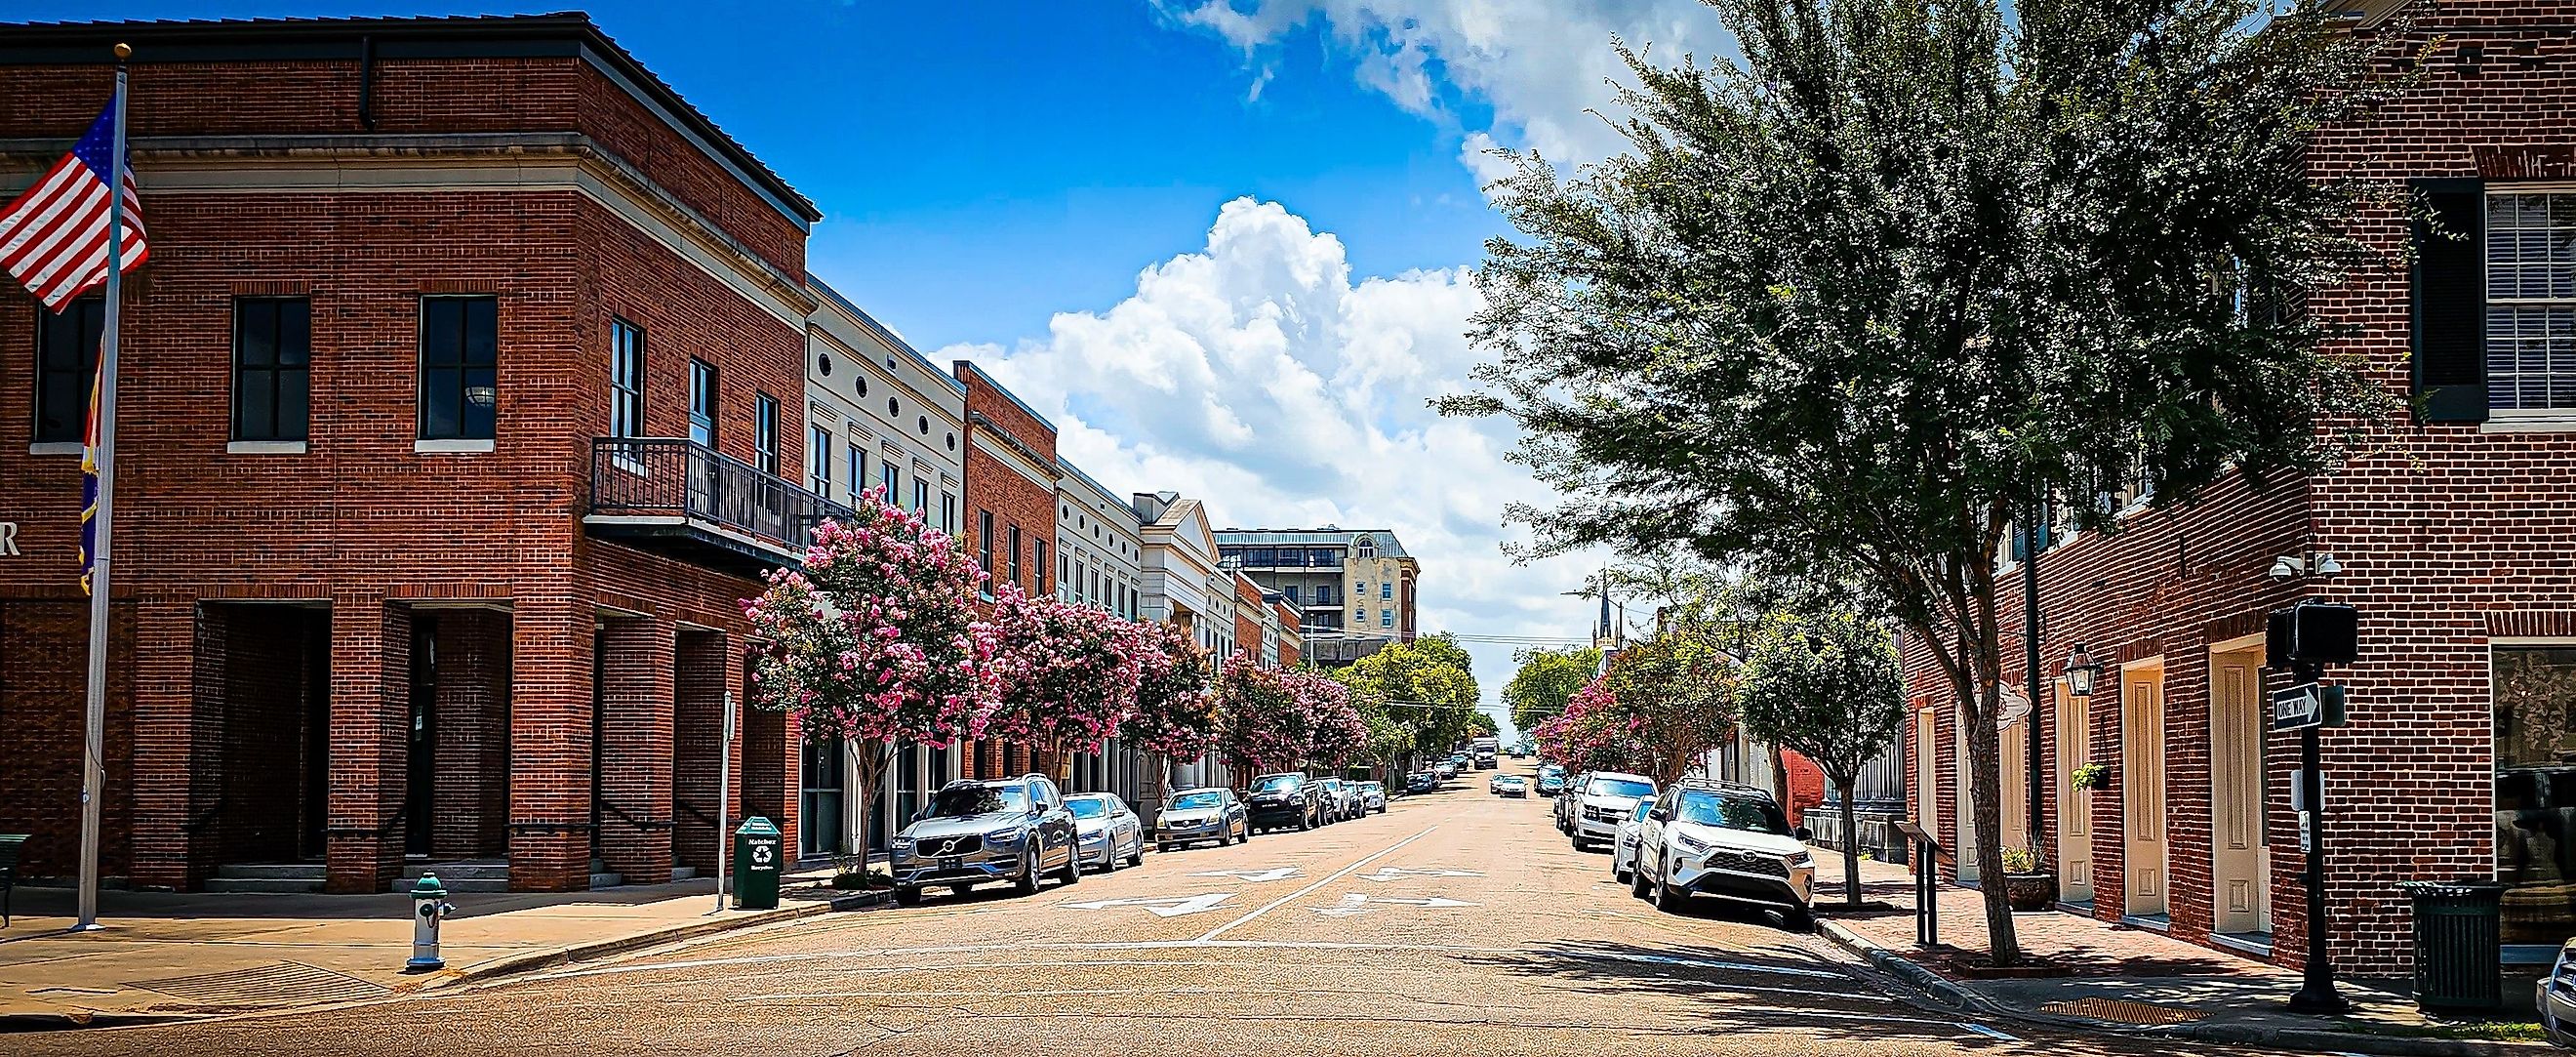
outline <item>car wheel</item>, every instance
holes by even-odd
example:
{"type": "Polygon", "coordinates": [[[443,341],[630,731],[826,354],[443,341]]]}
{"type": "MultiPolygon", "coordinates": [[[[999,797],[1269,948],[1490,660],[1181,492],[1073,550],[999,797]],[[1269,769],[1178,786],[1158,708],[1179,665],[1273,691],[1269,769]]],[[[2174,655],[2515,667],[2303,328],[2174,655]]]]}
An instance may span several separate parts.
{"type": "Polygon", "coordinates": [[[1162,854],[1168,854],[1172,853],[1174,849],[1174,845],[1168,842],[1163,842],[1157,844],[1157,851],[1162,854]]]}
{"type": "Polygon", "coordinates": [[[917,906],[921,900],[921,891],[918,887],[908,886],[898,886],[894,891],[893,897],[896,904],[900,906],[917,906]]]}
{"type": "Polygon", "coordinates": [[[1137,839],[1133,849],[1128,858],[1127,865],[1132,866],[1140,866],[1144,863],[1145,851],[1145,846],[1140,834],[1137,839]]]}
{"type": "Polygon", "coordinates": [[[1815,926],[1815,920],[1810,908],[1802,906],[1781,911],[1786,928],[1791,932],[1802,933],[1812,932],[1815,926]]]}
{"type": "Polygon", "coordinates": [[[1031,848],[1023,851],[1021,867],[1018,876],[1014,879],[1013,886],[1016,893],[1023,896],[1035,895],[1039,890],[1041,881],[1039,873],[1040,861],[1035,849],[1031,848]]]}
{"type": "Polygon", "coordinates": [[[1103,858],[1096,871],[1102,874],[1108,874],[1116,871],[1119,857],[1116,850],[1116,843],[1113,839],[1104,846],[1103,858]]]}
{"type": "Polygon", "coordinates": [[[1629,882],[1631,897],[1643,899],[1649,895],[1649,882],[1643,868],[1642,854],[1634,867],[1630,872],[1629,882]]]}
{"type": "Polygon", "coordinates": [[[1078,843],[1067,848],[1067,863],[1062,872],[1060,879],[1063,885],[1068,886],[1080,883],[1082,875],[1082,865],[1078,843]]]}
{"type": "Polygon", "coordinates": [[[1619,862],[1615,849],[1613,855],[1612,875],[1615,882],[1624,884],[1629,882],[1632,871],[1626,868],[1619,862]]]}
{"type": "Polygon", "coordinates": [[[1300,815],[1297,828],[1302,831],[1309,831],[1316,828],[1315,816],[1311,814],[1300,815]]]}
{"type": "Polygon", "coordinates": [[[1580,831],[1574,831],[1569,834],[1572,848],[1579,852],[1587,850],[1587,843],[1580,831]]]}
{"type": "Polygon", "coordinates": [[[1673,889],[1668,876],[1668,870],[1659,868],[1652,892],[1654,905],[1657,910],[1670,913],[1677,913],[1683,901],[1683,894],[1673,889]]]}

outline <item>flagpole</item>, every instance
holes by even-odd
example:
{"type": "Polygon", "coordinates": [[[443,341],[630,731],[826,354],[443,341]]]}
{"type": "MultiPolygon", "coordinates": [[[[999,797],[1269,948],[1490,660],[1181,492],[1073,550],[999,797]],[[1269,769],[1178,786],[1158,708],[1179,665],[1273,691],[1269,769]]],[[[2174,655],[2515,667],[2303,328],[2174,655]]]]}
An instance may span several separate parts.
{"type": "Polygon", "coordinates": [[[108,190],[110,201],[102,338],[99,365],[96,450],[93,454],[97,482],[90,581],[91,602],[81,816],[78,916],[72,931],[97,931],[100,849],[106,697],[112,611],[111,568],[119,334],[125,201],[127,60],[133,49],[121,42],[114,47],[118,63],[115,76],[113,133],[108,190]]]}

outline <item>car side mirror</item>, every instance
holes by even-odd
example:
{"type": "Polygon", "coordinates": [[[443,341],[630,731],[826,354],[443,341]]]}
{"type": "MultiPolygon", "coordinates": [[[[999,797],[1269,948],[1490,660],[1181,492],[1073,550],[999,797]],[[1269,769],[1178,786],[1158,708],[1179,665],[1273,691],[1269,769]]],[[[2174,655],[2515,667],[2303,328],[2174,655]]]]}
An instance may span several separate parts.
{"type": "Polygon", "coordinates": [[[1661,822],[1670,820],[1674,817],[1672,812],[1665,808],[1659,806],[1650,810],[1647,817],[1652,820],[1661,822]]]}
{"type": "Polygon", "coordinates": [[[1802,843],[1808,843],[1814,841],[1814,832],[1811,828],[1801,825],[1794,829],[1793,836],[1802,843]]]}

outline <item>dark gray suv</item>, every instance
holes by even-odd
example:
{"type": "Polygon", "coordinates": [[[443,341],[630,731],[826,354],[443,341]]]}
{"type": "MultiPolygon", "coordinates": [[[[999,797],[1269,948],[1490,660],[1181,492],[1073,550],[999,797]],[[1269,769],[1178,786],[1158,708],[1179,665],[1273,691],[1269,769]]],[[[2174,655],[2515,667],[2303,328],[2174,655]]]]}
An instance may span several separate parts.
{"type": "Polygon", "coordinates": [[[924,887],[945,886],[961,894],[978,883],[1008,880],[1021,895],[1036,893],[1043,874],[1057,874],[1066,885],[1080,881],[1077,825],[1056,785],[1044,776],[1030,773],[1014,780],[959,780],[942,787],[912,823],[890,840],[890,857],[898,904],[916,905],[924,887]]]}

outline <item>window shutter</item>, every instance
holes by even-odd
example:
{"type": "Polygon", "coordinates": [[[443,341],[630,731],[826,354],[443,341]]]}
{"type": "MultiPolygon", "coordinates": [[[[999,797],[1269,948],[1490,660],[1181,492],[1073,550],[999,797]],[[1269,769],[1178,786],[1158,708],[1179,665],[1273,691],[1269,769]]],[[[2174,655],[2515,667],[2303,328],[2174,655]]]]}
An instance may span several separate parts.
{"type": "Polygon", "coordinates": [[[2485,422],[2488,417],[2485,362],[2484,201],[2482,183],[2474,178],[2413,180],[2413,187],[2425,203],[2425,215],[2415,219],[2413,237],[2414,260],[2411,286],[2413,383],[2420,422],[2485,422]]]}

